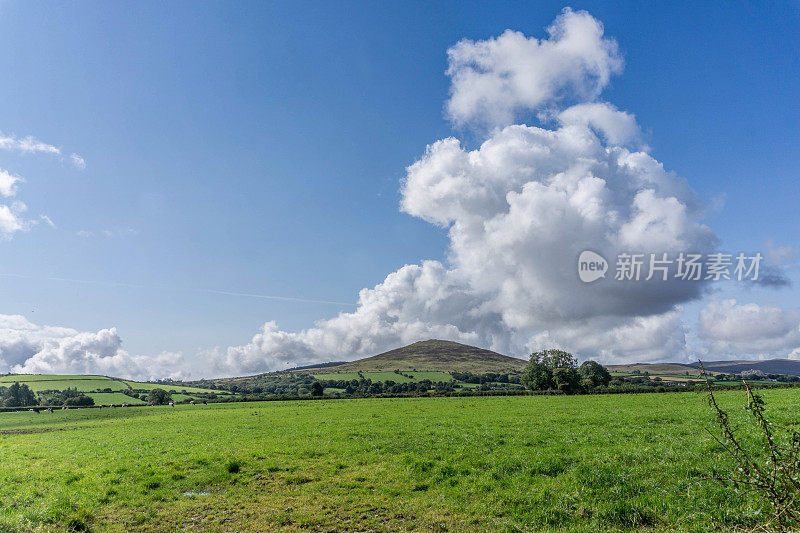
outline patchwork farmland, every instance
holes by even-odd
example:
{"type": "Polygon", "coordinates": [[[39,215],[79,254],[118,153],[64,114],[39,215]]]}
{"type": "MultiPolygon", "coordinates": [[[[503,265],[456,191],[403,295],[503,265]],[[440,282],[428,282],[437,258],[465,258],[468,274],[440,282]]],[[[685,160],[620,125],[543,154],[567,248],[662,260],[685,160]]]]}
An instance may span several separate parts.
{"type": "Polygon", "coordinates": [[[172,394],[175,401],[180,401],[190,398],[192,394],[203,395],[219,395],[228,396],[230,392],[188,386],[181,384],[139,382],[119,379],[105,376],[77,375],[17,375],[0,376],[0,387],[7,387],[15,383],[24,384],[40,397],[46,397],[47,393],[60,392],[69,389],[75,389],[80,393],[93,399],[96,405],[121,405],[125,403],[132,405],[146,404],[144,397],[155,388],[160,388],[172,394]]]}

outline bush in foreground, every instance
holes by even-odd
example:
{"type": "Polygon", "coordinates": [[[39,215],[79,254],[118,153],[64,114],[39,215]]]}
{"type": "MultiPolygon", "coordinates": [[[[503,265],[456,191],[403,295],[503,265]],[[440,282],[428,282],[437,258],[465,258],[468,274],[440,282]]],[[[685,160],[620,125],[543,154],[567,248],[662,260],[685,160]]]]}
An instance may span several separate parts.
{"type": "Polygon", "coordinates": [[[725,450],[733,465],[729,473],[713,474],[713,478],[743,495],[754,494],[764,499],[770,507],[771,515],[763,526],[764,530],[777,529],[783,531],[800,531],[800,432],[776,425],[765,417],[765,401],[743,381],[747,396],[746,410],[750,413],[761,438],[760,454],[754,453],[753,448],[744,444],[744,440],[731,425],[728,414],[719,407],[709,380],[706,376],[709,403],[715,414],[720,436],[710,432],[712,436],[725,450]]]}

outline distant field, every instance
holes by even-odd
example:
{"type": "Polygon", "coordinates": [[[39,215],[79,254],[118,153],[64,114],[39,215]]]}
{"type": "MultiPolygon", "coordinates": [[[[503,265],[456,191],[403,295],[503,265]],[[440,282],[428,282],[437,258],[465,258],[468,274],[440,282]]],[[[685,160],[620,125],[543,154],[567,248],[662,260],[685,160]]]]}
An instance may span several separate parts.
{"type": "MultiPolygon", "coordinates": [[[[657,377],[664,381],[682,383],[689,381],[698,382],[704,382],[704,377],[701,375],[693,375],[687,376],[685,375],[649,373],[649,379],[652,380],[657,377]]],[[[723,381],[715,380],[713,375],[709,375],[709,381],[716,387],[737,387],[741,386],[741,381],[723,381]]],[[[635,374],[628,372],[623,372],[615,371],[610,373],[612,377],[647,377],[640,374],[635,374]]],[[[746,379],[747,382],[754,385],[770,385],[776,383],[770,380],[750,379],[746,379]]]]}
{"type": "MultiPolygon", "coordinates": [[[[393,372],[362,372],[364,378],[372,380],[373,382],[380,381],[393,381],[396,383],[407,383],[416,381],[401,374],[397,374],[393,372]]],[[[348,372],[341,372],[343,373],[320,374],[315,374],[312,376],[316,379],[325,380],[356,380],[360,379],[358,373],[348,372]]]]}
{"type": "Polygon", "coordinates": [[[191,393],[203,393],[226,394],[230,393],[227,391],[222,391],[211,389],[206,389],[194,387],[190,387],[181,385],[169,385],[165,384],[149,383],[129,381],[123,382],[135,390],[151,390],[155,388],[160,388],[169,392],[178,392],[185,391],[191,393]]]}
{"type": "Polygon", "coordinates": [[[121,393],[87,393],[88,396],[94,399],[96,405],[121,405],[125,403],[132,405],[139,405],[147,403],[135,398],[133,398],[121,393]]]}
{"type": "Polygon", "coordinates": [[[81,377],[67,378],[60,376],[52,376],[53,379],[36,379],[29,381],[27,376],[17,376],[15,379],[4,381],[4,385],[9,385],[14,382],[25,383],[29,388],[35,392],[50,390],[60,391],[69,388],[75,388],[81,392],[88,392],[108,388],[114,391],[118,391],[127,390],[128,388],[124,383],[108,378],[85,379],[81,377]]]}
{"type": "Polygon", "coordinates": [[[361,378],[357,372],[333,372],[331,373],[314,374],[312,375],[315,379],[324,380],[358,380],[361,378]]]}
{"type": "Polygon", "coordinates": [[[168,391],[195,393],[229,394],[229,392],[178,385],[168,385],[121,380],[103,376],[59,375],[10,375],[0,377],[0,386],[7,386],[15,382],[24,383],[35,392],[54,390],[58,391],[70,388],[75,388],[80,392],[90,392],[105,389],[110,389],[115,392],[134,389],[141,391],[148,391],[158,387],[168,391]]]}
{"type": "MultiPolygon", "coordinates": [[[[433,382],[446,381],[453,381],[453,377],[448,372],[431,371],[427,372],[413,371],[405,371],[400,374],[393,372],[383,371],[385,372],[362,372],[364,378],[374,381],[393,381],[396,383],[401,383],[418,382],[427,379],[433,382]],[[407,376],[413,376],[411,379],[407,376]]],[[[359,380],[359,374],[355,372],[340,372],[336,373],[331,373],[313,374],[314,379],[325,380],[359,380]]]]}
{"type": "MultiPolygon", "coordinates": [[[[759,503],[705,479],[710,469],[724,467],[719,446],[702,429],[712,426],[712,417],[701,393],[623,395],[378,399],[244,403],[126,409],[74,410],[37,414],[25,412],[0,414],[0,531],[59,531],[89,527],[96,531],[620,531],[671,531],[752,530],[759,522],[759,503]]],[[[764,390],[769,412],[776,423],[798,427],[799,389],[764,390]]],[[[742,392],[721,391],[718,398],[736,426],[743,426],[742,392]]]]}
{"type": "Polygon", "coordinates": [[[430,372],[418,371],[411,372],[405,372],[405,373],[413,376],[415,381],[419,381],[427,379],[433,382],[439,382],[443,381],[445,382],[452,381],[454,379],[450,373],[446,372],[428,371],[430,372]]]}
{"type": "Polygon", "coordinates": [[[681,375],[685,377],[687,372],[691,376],[700,376],[702,371],[689,365],[674,363],[652,364],[637,363],[635,364],[607,365],[607,369],[613,373],[633,374],[637,372],[642,373],[647,372],[652,375],[681,375]]]}
{"type": "Polygon", "coordinates": [[[171,393],[171,397],[174,402],[182,402],[188,400],[192,400],[192,399],[196,400],[197,398],[191,395],[178,393],[171,393]]]}

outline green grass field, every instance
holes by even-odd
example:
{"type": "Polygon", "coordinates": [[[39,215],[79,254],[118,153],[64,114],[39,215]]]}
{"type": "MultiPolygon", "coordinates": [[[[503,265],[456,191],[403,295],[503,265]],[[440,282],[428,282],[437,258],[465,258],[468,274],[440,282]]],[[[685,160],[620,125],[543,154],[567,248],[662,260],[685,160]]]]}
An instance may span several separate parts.
{"type": "Polygon", "coordinates": [[[87,393],[86,395],[94,399],[96,405],[121,405],[125,403],[132,405],[141,405],[146,403],[145,401],[130,397],[122,393],[87,393]]]}
{"type": "MultiPolygon", "coordinates": [[[[721,465],[720,448],[703,430],[713,419],[700,393],[625,395],[378,399],[246,403],[98,410],[73,410],[39,414],[25,412],[0,414],[0,531],[49,530],[88,526],[99,531],[254,531],[295,530],[568,531],[644,529],[700,531],[751,527],[757,523],[758,504],[703,478],[712,467],[721,465]]],[[[800,390],[765,390],[769,410],[776,422],[796,425],[800,390]]],[[[718,398],[738,425],[744,415],[741,391],[721,391],[718,398]]]]}
{"type": "MultiPolygon", "coordinates": [[[[125,403],[132,405],[143,405],[147,402],[126,395],[122,393],[87,393],[86,395],[94,399],[96,405],[121,405],[125,403]]],[[[186,400],[197,399],[192,396],[178,393],[171,393],[172,400],[175,402],[181,402],[186,400]]]]}
{"type": "Polygon", "coordinates": [[[431,371],[416,371],[412,372],[405,372],[405,373],[413,376],[415,381],[419,381],[427,379],[433,382],[446,382],[453,381],[453,378],[451,374],[447,372],[431,371]]]}
{"type": "Polygon", "coordinates": [[[357,372],[337,372],[335,373],[329,373],[315,374],[311,375],[316,379],[323,380],[357,380],[361,378],[357,372]]]}
{"type": "Polygon", "coordinates": [[[204,393],[229,394],[229,392],[216,390],[185,386],[180,384],[176,385],[171,385],[154,383],[150,383],[130,381],[125,381],[123,382],[132,388],[130,389],[141,391],[148,391],[156,388],[160,388],[169,392],[175,392],[179,393],[183,391],[190,393],[204,393]]]}

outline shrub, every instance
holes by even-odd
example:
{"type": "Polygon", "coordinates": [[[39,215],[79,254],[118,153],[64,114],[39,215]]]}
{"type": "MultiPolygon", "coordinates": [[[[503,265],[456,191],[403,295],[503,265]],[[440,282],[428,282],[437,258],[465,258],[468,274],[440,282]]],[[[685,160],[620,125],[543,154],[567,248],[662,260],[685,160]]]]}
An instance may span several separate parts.
{"type": "Polygon", "coordinates": [[[709,431],[713,438],[724,448],[734,467],[728,474],[711,476],[724,485],[731,487],[739,494],[756,493],[766,501],[771,509],[771,519],[764,525],[764,529],[776,528],[794,531],[800,529],[800,433],[791,429],[778,426],[766,419],[764,400],[744,382],[747,398],[746,407],[761,436],[762,456],[756,456],[743,445],[742,440],[731,426],[727,413],[717,404],[710,382],[701,363],[708,393],[708,401],[715,414],[717,426],[721,433],[720,437],[709,431]]]}
{"type": "Polygon", "coordinates": [[[95,405],[94,399],[88,396],[84,395],[80,395],[67,398],[63,403],[68,406],[77,406],[84,407],[91,406],[95,405]]]}

